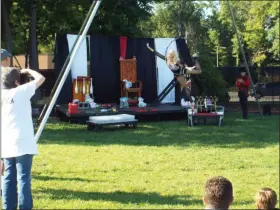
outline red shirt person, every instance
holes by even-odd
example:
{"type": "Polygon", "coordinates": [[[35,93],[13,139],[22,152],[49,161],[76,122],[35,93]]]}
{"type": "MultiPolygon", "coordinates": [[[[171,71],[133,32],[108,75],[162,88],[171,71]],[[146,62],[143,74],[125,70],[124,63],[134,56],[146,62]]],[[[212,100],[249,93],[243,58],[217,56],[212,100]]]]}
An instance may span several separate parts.
{"type": "Polygon", "coordinates": [[[246,74],[246,72],[241,72],[241,74],[238,78],[237,76],[236,83],[236,87],[240,90],[238,91],[244,92],[245,96],[247,96],[248,98],[249,94],[248,93],[250,85],[251,85],[250,79],[249,78],[246,74]]]}
{"type": "Polygon", "coordinates": [[[243,114],[243,118],[246,119],[248,118],[248,108],[247,106],[249,93],[249,88],[251,84],[250,79],[246,74],[246,70],[243,68],[241,69],[240,70],[240,76],[237,77],[236,82],[236,86],[238,89],[238,94],[240,101],[241,106],[243,114]]]}

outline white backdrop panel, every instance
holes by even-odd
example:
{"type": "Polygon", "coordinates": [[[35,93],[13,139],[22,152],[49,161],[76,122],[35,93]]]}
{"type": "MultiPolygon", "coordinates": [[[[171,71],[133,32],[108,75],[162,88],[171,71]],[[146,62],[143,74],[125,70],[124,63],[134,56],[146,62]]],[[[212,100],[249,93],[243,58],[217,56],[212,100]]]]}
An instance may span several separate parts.
{"type": "MultiPolygon", "coordinates": [[[[166,61],[165,61],[160,58],[156,56],[157,73],[158,77],[158,96],[166,86],[173,80],[174,76],[170,69],[168,67],[166,61]]],[[[168,51],[173,50],[177,53],[177,48],[176,43],[173,38],[155,38],[155,50],[165,56],[165,52],[167,48],[168,47],[168,51]],[[170,44],[169,48],[168,46],[170,44]]],[[[162,102],[163,103],[174,103],[175,101],[175,89],[174,87],[162,102]]]]}
{"type": "MultiPolygon", "coordinates": [[[[76,79],[78,75],[79,76],[88,76],[87,63],[87,45],[86,38],[85,38],[82,43],[78,51],[72,64],[71,71],[71,73],[72,79],[76,79]]],[[[68,43],[69,47],[69,52],[70,52],[72,48],[77,37],[77,35],[67,34],[68,43]]]]}

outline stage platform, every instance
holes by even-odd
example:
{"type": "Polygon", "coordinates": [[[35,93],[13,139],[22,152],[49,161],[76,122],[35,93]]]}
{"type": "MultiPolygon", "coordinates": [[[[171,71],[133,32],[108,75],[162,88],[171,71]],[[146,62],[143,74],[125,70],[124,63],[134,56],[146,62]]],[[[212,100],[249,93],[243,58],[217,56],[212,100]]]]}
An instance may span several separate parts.
{"type": "Polygon", "coordinates": [[[77,121],[81,122],[85,122],[87,121],[89,116],[103,116],[107,115],[126,114],[134,115],[138,119],[151,119],[151,117],[158,120],[162,119],[162,117],[173,115],[172,118],[176,117],[177,118],[185,118],[185,120],[187,116],[187,112],[186,108],[184,108],[178,105],[168,104],[150,105],[146,107],[140,108],[142,107],[138,107],[120,108],[120,107],[116,105],[112,105],[112,107],[95,109],[91,109],[79,110],[78,113],[72,114],[71,115],[68,111],[68,105],[64,104],[66,105],[62,105],[56,106],[56,115],[61,119],[59,120],[67,121],[71,121],[75,122],[77,121]],[[102,109],[108,110],[105,112],[101,112],[102,109]],[[115,110],[117,111],[113,111],[113,108],[117,109],[115,110]]]}
{"type": "MultiPolygon", "coordinates": [[[[113,112],[109,107],[107,112],[102,112],[98,109],[79,110],[77,114],[68,114],[68,105],[64,104],[65,105],[56,106],[55,111],[55,115],[61,119],[59,120],[70,122],[80,123],[84,123],[88,120],[89,116],[102,116],[107,115],[126,114],[135,115],[136,119],[140,121],[147,121],[176,120],[186,120],[188,116],[186,108],[181,107],[180,105],[170,104],[148,105],[144,108],[135,107],[125,108],[119,108],[119,106],[112,104],[116,109],[116,112],[113,112]]],[[[239,103],[230,103],[224,104],[220,104],[225,107],[225,112],[236,112],[240,113],[241,109],[239,103]]],[[[249,113],[259,113],[258,107],[256,103],[248,103],[248,109],[249,113]]],[[[276,114],[279,115],[279,104],[272,104],[272,114],[276,114]]]]}

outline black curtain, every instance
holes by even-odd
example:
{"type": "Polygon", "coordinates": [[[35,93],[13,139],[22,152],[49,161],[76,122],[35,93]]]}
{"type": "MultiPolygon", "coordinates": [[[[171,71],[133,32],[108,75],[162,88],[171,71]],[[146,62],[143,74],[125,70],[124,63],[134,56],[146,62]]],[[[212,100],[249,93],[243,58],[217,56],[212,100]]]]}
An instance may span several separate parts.
{"type": "Polygon", "coordinates": [[[186,43],[185,39],[176,39],[177,51],[178,49],[180,61],[182,61],[182,62],[187,64],[188,66],[192,66],[194,65],[194,61],[193,63],[189,50],[189,49],[186,43]]]}
{"type": "MultiPolygon", "coordinates": [[[[186,42],[185,39],[177,39],[176,42],[177,48],[179,53],[179,57],[181,61],[185,63],[190,67],[194,66],[195,64],[190,54],[190,52],[186,42]]],[[[198,77],[195,75],[191,75],[192,83],[192,91],[191,95],[194,96],[200,95],[203,89],[198,77]]],[[[178,101],[178,95],[176,91],[176,104],[178,101]]]]}
{"type": "Polygon", "coordinates": [[[153,49],[154,49],[154,39],[152,38],[128,38],[127,40],[127,44],[126,59],[130,59],[134,56],[136,57],[137,63],[137,79],[141,81],[142,81],[143,86],[142,95],[143,98],[146,103],[150,103],[154,102],[157,97],[157,87],[156,66],[155,55],[149,51],[146,46],[148,42],[153,49]]]}
{"type": "MultiPolygon", "coordinates": [[[[69,53],[69,48],[68,44],[67,35],[65,34],[57,34],[56,39],[55,49],[54,56],[54,70],[56,81],[58,77],[60,72],[61,71],[64,64],[69,53]]],[[[72,83],[71,72],[69,72],[64,84],[57,99],[57,104],[67,104],[72,101],[73,96],[72,93],[72,83]]]]}
{"type": "Polygon", "coordinates": [[[120,65],[119,61],[120,55],[120,39],[121,38],[117,37],[90,36],[90,54],[91,76],[93,81],[93,85],[94,99],[96,103],[114,103],[119,102],[120,94],[120,65]]]}

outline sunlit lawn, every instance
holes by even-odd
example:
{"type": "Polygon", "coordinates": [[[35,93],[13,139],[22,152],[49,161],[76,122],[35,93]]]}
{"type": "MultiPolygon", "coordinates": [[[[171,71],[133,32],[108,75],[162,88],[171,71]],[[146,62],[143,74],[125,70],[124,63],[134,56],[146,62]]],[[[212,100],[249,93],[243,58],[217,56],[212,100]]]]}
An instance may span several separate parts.
{"type": "Polygon", "coordinates": [[[204,184],[208,177],[219,175],[229,178],[233,182],[235,200],[233,208],[254,209],[254,195],[262,186],[270,187],[279,193],[279,116],[275,115],[262,119],[257,115],[251,116],[250,120],[244,121],[238,118],[238,114],[227,114],[224,127],[217,127],[213,125],[202,125],[191,128],[187,126],[185,121],[151,122],[142,122],[137,129],[111,129],[96,133],[87,131],[86,126],[70,124],[53,121],[47,125],[39,142],[39,148],[40,154],[34,159],[33,176],[33,192],[35,208],[65,208],[146,208],[153,209],[172,208],[203,209],[202,199],[204,184]]]}

